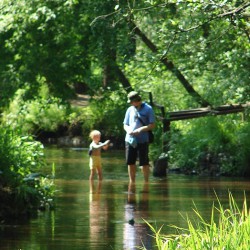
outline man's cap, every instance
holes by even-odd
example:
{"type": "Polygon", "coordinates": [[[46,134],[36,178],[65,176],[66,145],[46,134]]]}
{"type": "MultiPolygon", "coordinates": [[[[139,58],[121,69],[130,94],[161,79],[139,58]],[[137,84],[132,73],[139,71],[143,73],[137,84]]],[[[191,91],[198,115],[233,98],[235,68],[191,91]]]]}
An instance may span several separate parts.
{"type": "Polygon", "coordinates": [[[132,91],[126,96],[128,97],[128,101],[127,102],[129,103],[134,100],[136,101],[140,101],[141,99],[141,97],[138,92],[134,91],[132,91]]]}

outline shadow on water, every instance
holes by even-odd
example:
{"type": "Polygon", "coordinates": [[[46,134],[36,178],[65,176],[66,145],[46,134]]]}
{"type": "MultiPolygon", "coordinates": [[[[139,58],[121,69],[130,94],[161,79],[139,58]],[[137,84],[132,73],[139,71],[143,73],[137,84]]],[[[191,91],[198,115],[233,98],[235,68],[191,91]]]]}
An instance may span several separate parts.
{"type": "Polygon", "coordinates": [[[9,250],[22,249],[26,250],[83,249],[126,249],[134,249],[138,246],[144,245],[147,249],[155,249],[155,243],[150,230],[144,219],[158,229],[163,225],[162,233],[167,233],[171,232],[168,226],[172,224],[182,227],[186,227],[185,220],[179,215],[188,213],[192,214],[193,201],[202,214],[209,217],[212,204],[216,200],[215,191],[222,202],[227,202],[229,189],[235,196],[236,200],[242,201],[245,191],[248,199],[250,189],[249,180],[222,178],[208,178],[193,176],[170,175],[165,179],[154,178],[151,176],[149,184],[144,184],[142,174],[138,171],[136,185],[128,185],[127,168],[124,163],[124,152],[114,151],[103,153],[103,169],[104,179],[101,183],[96,180],[92,182],[88,181],[89,174],[87,149],[67,149],[47,148],[46,153],[48,168],[44,170],[50,174],[52,162],[56,164],[56,177],[55,182],[58,190],[56,198],[56,207],[55,211],[38,212],[38,216],[27,221],[20,220],[14,223],[0,226],[0,249],[9,250]]]}

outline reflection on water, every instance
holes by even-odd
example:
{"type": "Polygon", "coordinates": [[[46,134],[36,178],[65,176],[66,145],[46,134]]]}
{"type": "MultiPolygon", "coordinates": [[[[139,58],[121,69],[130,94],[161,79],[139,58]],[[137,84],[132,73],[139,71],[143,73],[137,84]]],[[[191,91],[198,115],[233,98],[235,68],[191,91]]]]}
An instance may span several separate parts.
{"type": "Polygon", "coordinates": [[[142,244],[148,249],[152,249],[152,237],[150,237],[151,233],[149,226],[144,222],[146,221],[141,221],[142,219],[147,220],[149,217],[149,184],[145,182],[141,191],[140,189],[139,198],[136,197],[136,184],[129,184],[128,189],[128,197],[124,207],[125,213],[125,221],[128,223],[124,223],[123,234],[123,243],[124,249],[133,249],[137,246],[142,246],[142,244]]]}
{"type": "Polygon", "coordinates": [[[135,185],[129,185],[127,171],[124,161],[124,152],[106,152],[102,155],[104,180],[100,182],[96,181],[88,182],[89,173],[87,149],[60,149],[52,148],[46,150],[46,155],[49,165],[45,172],[50,173],[52,163],[56,164],[56,183],[58,191],[56,199],[56,207],[55,211],[38,212],[38,216],[27,221],[20,220],[0,226],[0,250],[15,250],[19,249],[30,250],[48,250],[63,249],[68,250],[97,249],[122,249],[129,250],[143,245],[148,249],[155,249],[155,243],[148,225],[145,220],[158,229],[163,225],[162,232],[167,234],[172,230],[166,226],[172,224],[182,227],[186,227],[186,223],[179,214],[192,214],[193,201],[203,216],[209,218],[212,204],[216,200],[215,191],[222,203],[227,204],[228,196],[228,189],[232,192],[236,200],[242,201],[244,196],[244,190],[249,201],[250,187],[250,181],[242,179],[216,178],[208,178],[193,176],[170,175],[165,179],[151,178],[148,184],[144,183],[142,174],[138,171],[135,185]]]}
{"type": "Polygon", "coordinates": [[[101,202],[101,192],[102,182],[98,182],[98,183],[95,188],[95,186],[94,181],[90,181],[89,203],[89,238],[93,249],[98,249],[98,245],[102,242],[103,242],[103,239],[107,238],[108,220],[109,222],[108,213],[108,207],[106,202],[101,202]]]}

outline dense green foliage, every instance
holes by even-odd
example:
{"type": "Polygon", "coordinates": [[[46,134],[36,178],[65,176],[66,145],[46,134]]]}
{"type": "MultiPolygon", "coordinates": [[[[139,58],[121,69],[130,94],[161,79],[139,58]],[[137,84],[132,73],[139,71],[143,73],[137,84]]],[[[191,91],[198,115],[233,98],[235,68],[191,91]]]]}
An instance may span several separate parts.
{"type": "Polygon", "coordinates": [[[212,209],[210,221],[205,220],[196,207],[193,211],[197,217],[197,221],[193,221],[191,218],[187,217],[186,220],[188,226],[187,229],[174,226],[172,228],[176,229],[176,234],[168,235],[161,234],[160,230],[154,229],[152,225],[149,225],[154,233],[156,241],[157,247],[160,250],[166,250],[183,249],[187,250],[200,249],[217,249],[215,250],[226,249],[230,250],[239,249],[247,249],[250,243],[249,236],[250,218],[246,200],[246,197],[244,200],[242,209],[240,209],[233,197],[232,194],[229,194],[229,205],[227,209],[219,202],[219,207],[213,206],[212,209]]]}
{"type": "Polygon", "coordinates": [[[21,87],[28,86],[27,98],[32,98],[40,86],[40,79],[44,79],[53,94],[68,97],[72,84],[79,82],[87,84],[94,92],[101,87],[119,88],[123,83],[118,75],[117,66],[125,74],[131,85],[137,89],[151,90],[155,94],[162,93],[156,98],[172,110],[197,106],[196,101],[192,100],[171,70],[165,68],[160,59],[164,57],[168,58],[194,88],[213,105],[236,102],[245,102],[249,96],[248,84],[249,78],[249,46],[248,3],[244,1],[206,1],[202,2],[182,1],[143,1],[139,3],[127,1],[121,1],[117,3],[113,1],[75,1],[71,0],[43,1],[37,1],[27,2],[23,0],[9,1],[3,0],[1,4],[1,28],[0,39],[4,45],[0,50],[1,56],[6,59],[1,62],[1,88],[6,91],[1,91],[2,102],[21,87]],[[133,33],[135,23],[155,46],[157,51],[150,51],[147,43],[133,33]]]}
{"type": "Polygon", "coordinates": [[[212,117],[200,118],[191,122],[180,122],[177,124],[170,143],[169,160],[175,167],[180,166],[184,168],[187,173],[196,172],[210,175],[249,175],[248,167],[250,162],[249,156],[250,154],[248,139],[250,131],[250,127],[248,122],[242,120],[242,116],[240,114],[236,115],[229,115],[229,117],[212,117]],[[181,128],[178,130],[178,126],[181,128]]]}
{"type": "Polygon", "coordinates": [[[17,127],[14,131],[10,126],[1,126],[0,131],[1,135],[0,140],[0,196],[1,200],[0,213],[0,218],[5,218],[9,216],[14,217],[24,214],[25,215],[35,209],[44,208],[48,205],[52,205],[51,199],[53,195],[53,180],[50,180],[41,173],[43,167],[45,163],[43,157],[43,146],[41,143],[37,142],[30,136],[22,136],[17,127]]]}
{"type": "Polygon", "coordinates": [[[126,92],[117,90],[119,91],[106,91],[99,96],[101,97],[93,98],[91,101],[89,107],[89,111],[92,115],[95,120],[94,120],[90,129],[93,129],[94,127],[98,127],[106,137],[116,138],[118,139],[122,137],[124,140],[124,133],[122,124],[123,122],[125,111],[127,107],[127,103],[126,92]]]}
{"type": "Polygon", "coordinates": [[[0,54],[5,60],[1,61],[0,68],[2,73],[1,78],[1,92],[1,103],[7,100],[19,88],[28,87],[27,98],[31,98],[35,96],[37,90],[40,86],[40,78],[45,79],[53,94],[60,97],[67,97],[72,96],[71,83],[78,81],[82,81],[81,77],[78,77],[79,72],[84,73],[88,65],[87,58],[85,55],[85,46],[82,46],[85,29],[83,25],[81,25],[82,21],[77,19],[77,16],[81,19],[77,13],[77,9],[72,7],[73,2],[69,1],[33,1],[29,2],[21,0],[19,1],[7,1],[3,0],[0,7],[1,11],[1,39],[2,44],[0,54]],[[83,37],[78,37],[80,32],[83,37]]]}
{"type": "Polygon", "coordinates": [[[26,92],[25,89],[19,89],[14,96],[13,100],[10,104],[8,109],[3,112],[3,122],[8,124],[15,128],[17,127],[22,130],[23,133],[28,134],[37,134],[40,130],[51,131],[56,131],[59,127],[59,126],[64,124],[65,120],[69,112],[67,106],[63,103],[61,99],[54,97],[50,97],[46,89],[42,88],[42,90],[38,93],[42,95],[37,95],[35,99],[25,101],[25,96],[26,92]]]}
{"type": "MultiPolygon", "coordinates": [[[[102,131],[102,135],[116,141],[118,144],[122,137],[123,142],[123,133],[122,122],[125,114],[119,110],[126,110],[126,94],[122,91],[114,91],[110,92],[106,91],[99,96],[91,98],[88,102],[88,106],[82,108],[77,106],[73,106],[57,97],[50,96],[46,85],[42,85],[38,92],[36,98],[29,100],[25,100],[26,89],[19,89],[16,93],[8,108],[2,113],[2,122],[10,125],[14,128],[18,127],[24,134],[31,134],[39,138],[41,132],[53,132],[50,134],[56,137],[65,136],[80,136],[85,138],[85,143],[88,143],[87,139],[90,131],[95,128],[97,128],[102,131]],[[104,106],[106,110],[102,110],[104,106]],[[121,102],[122,98],[125,100],[121,102]]],[[[122,145],[116,145],[120,147],[122,145]]]]}

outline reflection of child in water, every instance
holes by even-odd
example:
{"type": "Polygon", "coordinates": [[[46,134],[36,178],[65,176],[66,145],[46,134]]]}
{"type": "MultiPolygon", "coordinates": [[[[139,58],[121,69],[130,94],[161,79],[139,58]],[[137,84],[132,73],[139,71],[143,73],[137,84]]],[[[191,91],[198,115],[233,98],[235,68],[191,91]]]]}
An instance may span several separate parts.
{"type": "Polygon", "coordinates": [[[92,141],[89,147],[90,163],[89,161],[90,173],[89,180],[93,180],[94,178],[95,172],[97,172],[99,181],[100,180],[102,180],[102,174],[101,155],[101,149],[107,150],[109,146],[110,140],[107,140],[103,143],[100,142],[101,136],[101,135],[100,131],[96,130],[92,130],[89,136],[92,140],[92,141]]]}

